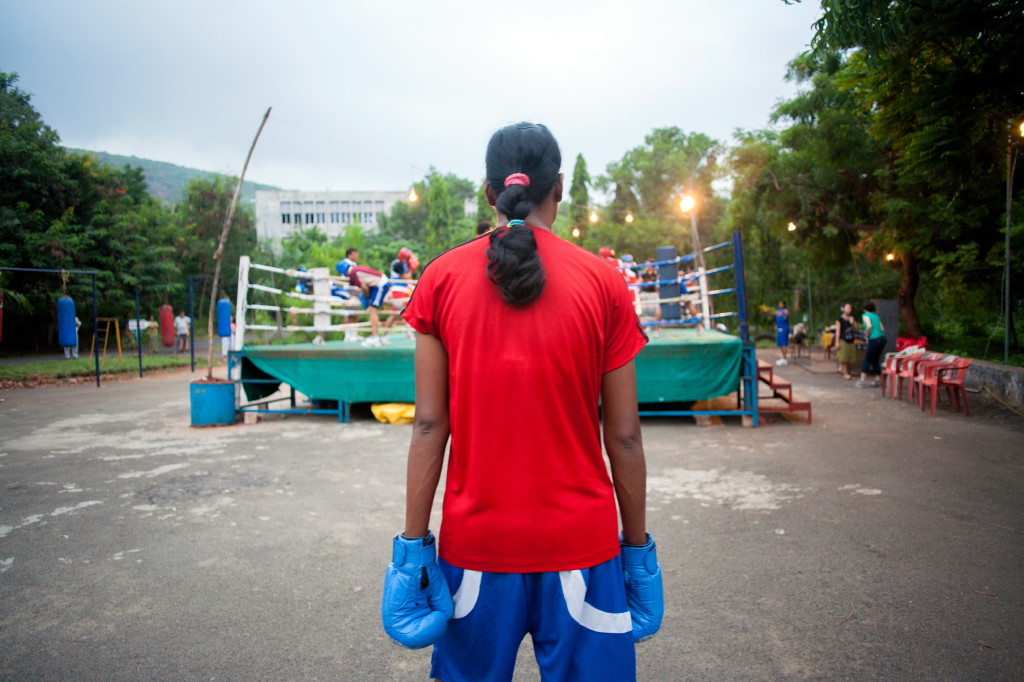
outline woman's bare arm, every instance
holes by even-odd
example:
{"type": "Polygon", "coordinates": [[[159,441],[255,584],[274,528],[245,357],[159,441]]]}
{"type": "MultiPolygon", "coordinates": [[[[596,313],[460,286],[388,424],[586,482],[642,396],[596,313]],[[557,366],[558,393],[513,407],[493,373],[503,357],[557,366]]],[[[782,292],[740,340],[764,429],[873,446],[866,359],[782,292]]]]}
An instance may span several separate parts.
{"type": "Polygon", "coordinates": [[[610,461],[613,481],[621,516],[624,542],[631,545],[644,545],[646,541],[645,510],[646,506],[646,467],[638,411],[635,366],[632,360],[625,365],[602,375],[602,405],[604,445],[610,461]]]}
{"type": "Polygon", "coordinates": [[[409,538],[424,537],[428,531],[431,511],[444,460],[444,455],[450,433],[448,397],[448,359],[445,349],[438,338],[427,334],[417,333],[415,364],[416,400],[413,432],[408,453],[406,516],[404,535],[409,538]]]}

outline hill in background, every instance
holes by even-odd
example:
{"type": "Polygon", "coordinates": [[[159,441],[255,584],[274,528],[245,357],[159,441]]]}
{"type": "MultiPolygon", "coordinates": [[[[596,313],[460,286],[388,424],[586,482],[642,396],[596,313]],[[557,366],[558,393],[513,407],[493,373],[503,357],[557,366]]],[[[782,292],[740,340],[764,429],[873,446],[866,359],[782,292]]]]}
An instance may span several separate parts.
{"type": "MultiPolygon", "coordinates": [[[[174,164],[131,156],[126,156],[82,149],[68,148],[72,152],[92,154],[98,158],[101,162],[117,168],[128,166],[142,169],[147,182],[149,192],[154,195],[172,203],[176,203],[184,198],[187,183],[194,178],[207,178],[221,174],[179,166],[174,164]]],[[[281,188],[264,184],[244,181],[240,200],[253,205],[256,190],[280,190],[281,188]]]]}

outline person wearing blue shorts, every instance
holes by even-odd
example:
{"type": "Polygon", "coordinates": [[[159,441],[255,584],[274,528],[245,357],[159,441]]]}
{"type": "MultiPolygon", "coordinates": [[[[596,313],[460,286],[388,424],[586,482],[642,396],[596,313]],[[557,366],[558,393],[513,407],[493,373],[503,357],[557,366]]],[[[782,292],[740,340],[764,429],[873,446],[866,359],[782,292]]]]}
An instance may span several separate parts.
{"type": "Polygon", "coordinates": [[[785,301],[779,301],[775,314],[776,334],[776,343],[780,350],[782,357],[776,361],[776,365],[788,365],[787,354],[790,332],[789,319],[789,312],[785,301]]]}
{"type": "Polygon", "coordinates": [[[629,682],[636,679],[635,643],[653,636],[660,628],[664,607],[655,543],[645,529],[646,471],[638,413],[634,358],[647,342],[621,274],[551,231],[563,190],[559,147],[546,127],[522,122],[497,131],[487,147],[485,194],[496,210],[497,226],[491,231],[441,254],[424,269],[402,317],[417,331],[415,356],[416,412],[408,458],[405,529],[393,541],[382,597],[382,625],[391,639],[412,649],[434,644],[431,676],[444,682],[506,682],[511,681],[520,644],[529,633],[542,679],[549,682],[629,682]],[[444,464],[448,465],[439,538],[428,530],[434,498],[444,464]]]}
{"type": "Polygon", "coordinates": [[[378,347],[389,343],[387,339],[379,334],[380,321],[378,312],[382,305],[391,287],[391,281],[380,272],[370,267],[353,263],[348,256],[336,265],[337,272],[348,278],[352,285],[359,288],[360,292],[359,300],[363,308],[368,311],[371,333],[369,337],[363,341],[362,345],[366,347],[378,347]]]}

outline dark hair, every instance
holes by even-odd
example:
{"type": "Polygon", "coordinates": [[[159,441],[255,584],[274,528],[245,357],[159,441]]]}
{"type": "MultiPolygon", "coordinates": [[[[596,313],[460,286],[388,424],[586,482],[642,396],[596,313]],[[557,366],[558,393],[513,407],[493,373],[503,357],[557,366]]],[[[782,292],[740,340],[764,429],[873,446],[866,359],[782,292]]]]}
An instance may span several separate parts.
{"type": "Polygon", "coordinates": [[[862,309],[867,312],[876,312],[876,306],[872,301],[868,300],[863,303],[862,309]]]}
{"type": "Polygon", "coordinates": [[[346,249],[346,257],[350,257],[352,253],[358,252],[358,248],[354,247],[350,247],[346,249]]]}
{"type": "Polygon", "coordinates": [[[477,223],[476,233],[478,236],[486,233],[492,229],[492,223],[486,220],[482,220],[477,223]]]}
{"type": "MultiPolygon", "coordinates": [[[[487,182],[496,198],[496,210],[511,220],[523,220],[530,214],[534,206],[544,201],[559,178],[561,158],[557,142],[544,125],[523,122],[505,127],[495,133],[489,142],[486,155],[487,182]],[[525,174],[529,179],[529,185],[515,184],[505,187],[505,179],[516,173],[525,174]]],[[[500,288],[504,301],[513,305],[525,305],[542,295],[545,279],[545,272],[537,251],[537,242],[531,229],[519,225],[511,227],[499,227],[490,232],[487,271],[489,279],[500,288]]]]}

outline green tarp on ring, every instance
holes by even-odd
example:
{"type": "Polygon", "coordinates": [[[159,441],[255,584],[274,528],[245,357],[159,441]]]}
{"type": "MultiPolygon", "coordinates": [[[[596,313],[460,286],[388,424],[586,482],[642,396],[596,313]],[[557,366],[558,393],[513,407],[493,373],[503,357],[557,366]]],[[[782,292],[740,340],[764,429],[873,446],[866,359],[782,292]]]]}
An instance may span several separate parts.
{"type": "MultiPolygon", "coordinates": [[[[243,386],[248,400],[258,400],[277,391],[277,383],[245,383],[250,379],[272,379],[288,384],[309,398],[354,402],[414,402],[414,341],[402,335],[391,335],[391,345],[378,348],[364,348],[357,343],[331,342],[322,345],[298,344],[275,346],[248,346],[243,350],[242,371],[243,386]]],[[[665,329],[656,338],[649,329],[650,341],[636,358],[638,397],[640,403],[683,402],[717,397],[734,392],[739,384],[742,344],[738,337],[714,331],[699,331],[695,329],[665,329]]]]}

